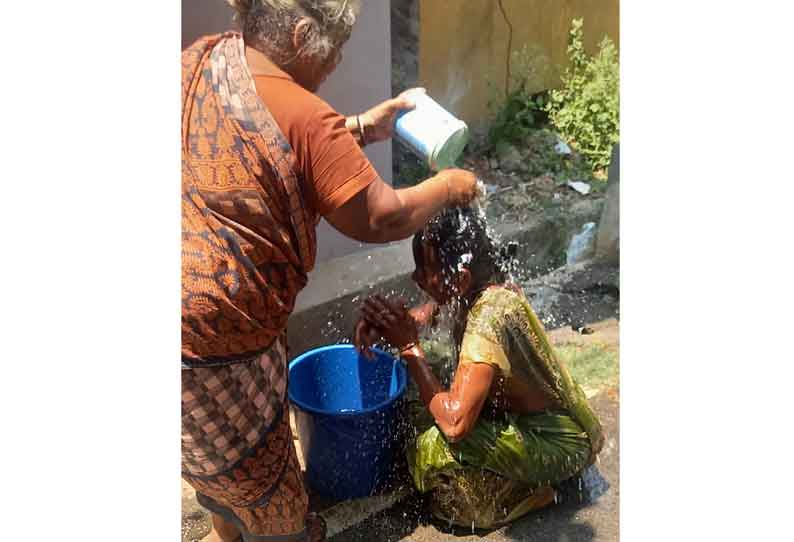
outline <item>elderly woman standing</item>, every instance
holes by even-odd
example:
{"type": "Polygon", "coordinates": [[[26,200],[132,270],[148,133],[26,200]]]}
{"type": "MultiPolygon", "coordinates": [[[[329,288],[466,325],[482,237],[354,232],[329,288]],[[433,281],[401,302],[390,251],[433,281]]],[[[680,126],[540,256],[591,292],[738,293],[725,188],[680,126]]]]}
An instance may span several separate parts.
{"type": "Polygon", "coordinates": [[[308,502],[290,433],[287,397],[286,325],[297,296],[314,264],[317,224],[321,215],[346,236],[365,242],[386,242],[410,237],[444,207],[468,204],[477,191],[472,173],[448,169],[412,188],[395,190],[381,180],[360,147],[391,137],[395,114],[412,106],[404,97],[387,101],[362,114],[345,119],[313,93],[337,65],[357,15],[358,3],[351,0],[228,0],[235,9],[243,31],[201,38],[182,53],[182,476],[196,489],[199,502],[213,513],[213,530],[208,540],[323,540],[325,528],[320,519],[308,513],[308,502]]]}

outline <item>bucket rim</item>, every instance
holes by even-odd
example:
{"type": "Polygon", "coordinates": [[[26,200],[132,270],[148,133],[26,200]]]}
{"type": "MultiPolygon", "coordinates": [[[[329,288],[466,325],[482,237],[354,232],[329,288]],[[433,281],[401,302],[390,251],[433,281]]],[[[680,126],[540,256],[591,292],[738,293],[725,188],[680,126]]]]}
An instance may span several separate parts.
{"type": "MultiPolygon", "coordinates": [[[[292,388],[288,385],[288,395],[290,402],[307,412],[318,415],[350,418],[363,415],[371,414],[387,407],[398,400],[404,395],[407,384],[408,375],[405,367],[402,362],[389,353],[379,348],[373,347],[369,348],[378,354],[386,356],[392,360],[393,366],[397,366],[397,371],[401,373],[403,377],[398,387],[396,394],[377,404],[370,407],[354,411],[336,412],[325,411],[309,405],[293,397],[292,388]]],[[[351,344],[338,344],[319,347],[309,350],[300,355],[290,362],[288,366],[288,373],[294,367],[312,355],[325,351],[341,349],[346,350],[356,350],[355,346],[351,344]]],[[[376,361],[371,361],[371,363],[376,363],[376,361]]]]}

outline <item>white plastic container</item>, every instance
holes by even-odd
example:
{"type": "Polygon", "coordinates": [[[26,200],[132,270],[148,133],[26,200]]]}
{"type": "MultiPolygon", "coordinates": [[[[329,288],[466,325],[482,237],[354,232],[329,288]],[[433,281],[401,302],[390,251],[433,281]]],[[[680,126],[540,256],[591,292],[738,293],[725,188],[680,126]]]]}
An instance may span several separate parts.
{"type": "Polygon", "coordinates": [[[398,115],[395,125],[395,136],[434,171],[438,171],[454,166],[468,141],[469,135],[467,124],[456,118],[423,92],[417,91],[409,95],[416,105],[415,109],[398,115]]]}

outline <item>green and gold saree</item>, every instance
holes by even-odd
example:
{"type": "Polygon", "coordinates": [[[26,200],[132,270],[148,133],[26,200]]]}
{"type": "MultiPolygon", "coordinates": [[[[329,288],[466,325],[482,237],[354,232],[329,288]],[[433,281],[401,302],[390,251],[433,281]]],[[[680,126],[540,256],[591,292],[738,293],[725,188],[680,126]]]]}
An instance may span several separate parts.
{"type": "Polygon", "coordinates": [[[594,461],[603,444],[602,429],[582,390],[559,360],[550,345],[543,326],[522,293],[500,286],[485,290],[470,309],[460,347],[462,363],[488,363],[496,368],[502,377],[509,378],[519,375],[545,391],[561,408],[537,414],[518,415],[507,412],[489,414],[484,411],[472,432],[460,442],[449,443],[422,405],[415,405],[413,418],[417,431],[417,438],[409,444],[407,452],[410,470],[416,487],[423,492],[432,491],[434,515],[451,523],[489,529],[510,522],[531,510],[544,506],[554,499],[553,486],[574,476],[594,461]]]}

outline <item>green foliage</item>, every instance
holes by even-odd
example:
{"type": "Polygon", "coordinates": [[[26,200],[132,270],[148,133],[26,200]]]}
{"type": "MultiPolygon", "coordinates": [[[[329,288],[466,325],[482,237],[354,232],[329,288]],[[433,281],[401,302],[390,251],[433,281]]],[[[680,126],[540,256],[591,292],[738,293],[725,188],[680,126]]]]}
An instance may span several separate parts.
{"type": "Polygon", "coordinates": [[[546,108],[551,122],[564,138],[588,158],[595,170],[608,167],[613,145],[619,141],[619,67],[617,49],[608,37],[604,37],[595,56],[590,57],[585,53],[583,43],[583,19],[575,19],[572,23],[567,50],[569,65],[562,78],[562,88],[550,92],[550,98],[546,108]]]}
{"type": "Polygon", "coordinates": [[[548,92],[542,91],[544,79],[548,77],[550,63],[540,47],[528,45],[511,54],[511,64],[516,71],[512,73],[506,96],[499,92],[493,83],[489,81],[492,97],[489,101],[489,107],[495,115],[489,130],[487,141],[492,148],[504,143],[519,143],[533,131],[547,122],[548,92]]]}
{"type": "Polygon", "coordinates": [[[497,112],[489,130],[488,137],[489,144],[495,147],[504,142],[509,143],[523,141],[533,130],[538,128],[546,117],[545,109],[547,105],[546,94],[528,95],[524,89],[520,87],[509,94],[497,112]]]}
{"type": "Polygon", "coordinates": [[[619,362],[617,352],[597,344],[586,346],[579,346],[571,344],[555,346],[556,352],[566,365],[575,381],[586,388],[593,389],[599,389],[605,386],[616,385],[619,380],[619,362]]]}

